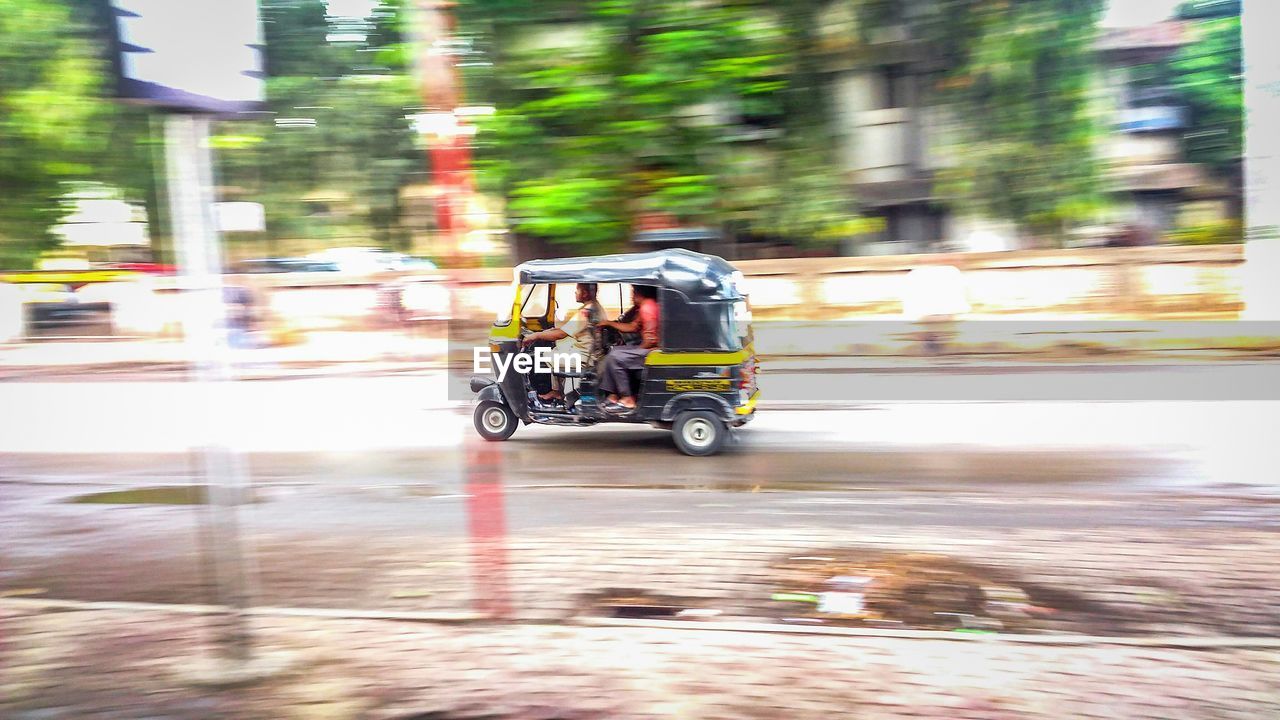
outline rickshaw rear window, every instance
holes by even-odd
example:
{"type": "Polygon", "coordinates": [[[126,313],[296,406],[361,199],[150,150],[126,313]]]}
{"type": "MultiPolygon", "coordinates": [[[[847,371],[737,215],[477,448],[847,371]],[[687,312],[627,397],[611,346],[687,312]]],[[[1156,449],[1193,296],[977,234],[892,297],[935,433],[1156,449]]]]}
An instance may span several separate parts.
{"type": "Polygon", "coordinates": [[[749,304],[745,298],[734,303],[734,324],[736,328],[736,334],[742,347],[745,347],[753,342],[752,331],[752,318],[749,304]]]}

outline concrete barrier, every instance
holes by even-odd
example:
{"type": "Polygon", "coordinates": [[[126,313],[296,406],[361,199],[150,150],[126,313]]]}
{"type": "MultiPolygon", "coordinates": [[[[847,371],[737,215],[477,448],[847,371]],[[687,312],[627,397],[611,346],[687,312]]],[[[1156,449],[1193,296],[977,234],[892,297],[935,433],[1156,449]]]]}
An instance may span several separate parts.
{"type": "MultiPolygon", "coordinates": [[[[760,332],[760,342],[777,354],[898,354],[918,346],[913,333],[894,323],[846,328],[838,338],[813,323],[872,320],[909,321],[911,287],[911,271],[921,268],[950,267],[946,275],[954,286],[949,303],[969,310],[959,319],[1146,323],[1159,320],[1235,320],[1241,311],[1242,245],[1219,245],[830,258],[781,259],[740,262],[757,327],[780,326],[760,332]]],[[[355,277],[327,273],[229,276],[226,282],[248,287],[259,300],[262,318],[278,338],[308,333],[358,331],[379,325],[379,288],[388,283],[416,283],[431,291],[404,293],[416,304],[449,306],[445,308],[410,308],[411,314],[454,319],[486,326],[501,306],[511,300],[512,269],[487,268],[355,277]]],[[[1181,330],[1131,332],[1119,326],[1059,333],[1011,333],[989,323],[963,322],[952,347],[1013,353],[1021,346],[1118,347],[1212,345],[1208,338],[1219,333],[1238,336],[1238,332],[1227,327],[1194,330],[1195,339],[1168,336],[1181,330]]],[[[137,325],[172,333],[179,329],[176,285],[159,283],[148,306],[160,319],[137,325]]]]}
{"type": "MultiPolygon", "coordinates": [[[[1023,317],[1157,319],[1217,318],[1234,319],[1241,309],[1241,245],[1210,246],[1122,248],[916,255],[876,257],[783,259],[739,262],[757,319],[788,321],[881,318],[903,319],[909,272],[921,267],[946,266],[957,268],[971,318],[1019,316],[1023,317]]],[[[449,274],[460,296],[455,305],[467,316],[492,315],[503,300],[510,297],[511,269],[457,270],[449,274]]]]}

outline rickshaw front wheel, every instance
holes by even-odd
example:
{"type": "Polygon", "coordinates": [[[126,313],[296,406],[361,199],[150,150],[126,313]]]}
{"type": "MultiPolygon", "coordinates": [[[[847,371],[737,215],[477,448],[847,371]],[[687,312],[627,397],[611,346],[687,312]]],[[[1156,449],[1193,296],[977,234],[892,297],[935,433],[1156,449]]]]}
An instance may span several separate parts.
{"type": "Polygon", "coordinates": [[[478,433],[485,439],[491,441],[502,441],[508,439],[515,431],[517,427],[517,419],[511,409],[504,404],[492,401],[486,401],[477,405],[473,413],[473,422],[478,433]]]}
{"type": "Polygon", "coordinates": [[[713,413],[702,410],[684,411],[676,416],[672,429],[674,441],[678,449],[686,455],[695,456],[707,456],[719,452],[729,434],[729,430],[723,421],[713,413]]]}

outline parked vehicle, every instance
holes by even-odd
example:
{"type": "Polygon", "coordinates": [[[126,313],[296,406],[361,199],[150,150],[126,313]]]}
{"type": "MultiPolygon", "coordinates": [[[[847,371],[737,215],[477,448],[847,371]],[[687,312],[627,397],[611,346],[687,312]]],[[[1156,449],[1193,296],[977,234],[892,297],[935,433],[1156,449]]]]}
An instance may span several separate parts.
{"type": "Polygon", "coordinates": [[[406,254],[367,247],[352,247],[348,248],[333,248],[310,254],[305,259],[311,262],[331,265],[339,271],[350,274],[371,274],[383,272],[393,272],[419,270],[434,270],[437,266],[429,260],[413,257],[406,254]]]}
{"type": "Polygon", "coordinates": [[[336,272],[340,269],[335,263],[315,261],[297,258],[261,258],[241,261],[232,266],[231,271],[235,273],[251,274],[268,273],[318,272],[336,272]]]}

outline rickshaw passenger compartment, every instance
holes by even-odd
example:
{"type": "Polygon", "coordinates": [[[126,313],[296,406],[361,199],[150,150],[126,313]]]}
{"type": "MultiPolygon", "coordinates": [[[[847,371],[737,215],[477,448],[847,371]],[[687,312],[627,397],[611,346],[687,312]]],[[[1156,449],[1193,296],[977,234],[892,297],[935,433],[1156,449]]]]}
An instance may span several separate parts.
{"type": "Polygon", "coordinates": [[[643,389],[643,370],[633,369],[627,371],[632,397],[640,397],[643,389]]]}

